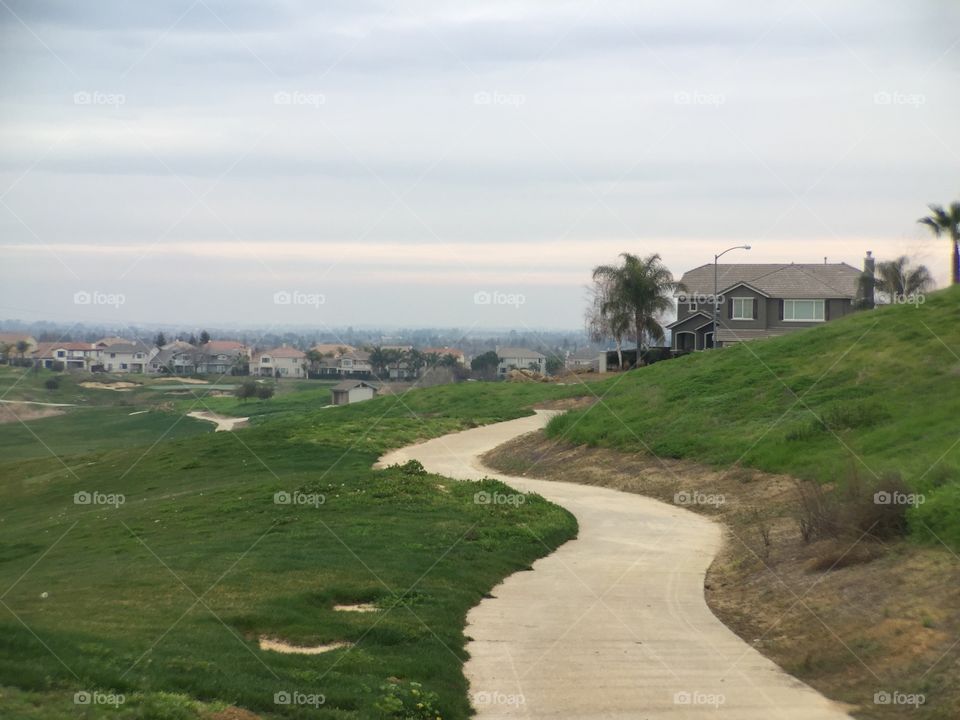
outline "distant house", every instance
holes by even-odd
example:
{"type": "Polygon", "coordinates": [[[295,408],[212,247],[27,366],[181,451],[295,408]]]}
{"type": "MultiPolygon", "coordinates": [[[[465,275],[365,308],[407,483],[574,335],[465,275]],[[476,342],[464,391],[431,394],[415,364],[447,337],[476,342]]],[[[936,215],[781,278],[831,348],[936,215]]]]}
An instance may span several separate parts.
{"type": "Polygon", "coordinates": [[[369,377],[373,371],[369,353],[361,350],[347,350],[347,352],[323,359],[319,366],[319,373],[324,376],[357,377],[369,377]]]}
{"type": "Polygon", "coordinates": [[[63,342],[59,343],[39,343],[31,356],[35,365],[49,369],[78,370],[89,370],[99,362],[100,350],[91,343],[63,342]]]}
{"type": "Polygon", "coordinates": [[[529,369],[544,374],[546,357],[538,352],[523,348],[505,347],[497,350],[497,354],[500,360],[498,367],[498,376],[503,377],[512,369],[529,369]]]}
{"type": "Polygon", "coordinates": [[[347,352],[355,352],[357,349],[353,346],[342,343],[319,343],[310,348],[321,355],[333,357],[338,357],[347,352]]]}
{"type": "Polygon", "coordinates": [[[24,354],[25,358],[30,356],[38,347],[38,342],[34,337],[26,334],[13,332],[2,332],[0,335],[0,359],[5,361],[9,358],[15,358],[19,356],[19,352],[16,347],[18,343],[22,342],[26,343],[26,350],[24,354]],[[4,351],[9,347],[9,352],[4,351]]]}
{"type": "Polygon", "coordinates": [[[305,353],[294,348],[284,346],[253,354],[250,363],[250,374],[259,376],[303,378],[307,377],[306,368],[306,357],[305,353]]]}
{"type": "Polygon", "coordinates": [[[572,371],[583,371],[588,370],[599,371],[601,351],[596,350],[589,348],[583,348],[570,353],[566,358],[564,362],[565,368],[572,371]]]}
{"type": "MultiPolygon", "coordinates": [[[[853,312],[861,271],[845,263],[792,264],[721,264],[717,266],[719,314],[717,320],[717,346],[725,346],[745,341],[782,335],[798,329],[813,327],[853,312]]],[[[693,269],[684,274],[681,280],[687,291],[678,295],[678,319],[667,326],[671,331],[671,349],[681,351],[703,350],[714,346],[713,325],[714,264],[708,264],[693,269]]]]}
{"type": "Polygon", "coordinates": [[[158,348],[149,346],[139,341],[127,341],[110,344],[100,348],[96,345],[99,355],[99,363],[107,372],[122,373],[143,373],[147,371],[151,359],[159,352],[158,348]]]}
{"type": "Polygon", "coordinates": [[[332,404],[337,405],[346,405],[374,398],[378,392],[379,388],[375,384],[362,380],[344,380],[331,388],[332,404]]]}
{"type": "Polygon", "coordinates": [[[459,365],[464,366],[468,363],[463,351],[455,348],[443,347],[426,347],[421,350],[421,353],[426,356],[431,356],[432,359],[439,360],[448,355],[453,357],[459,365]]]}
{"type": "Polygon", "coordinates": [[[197,348],[189,343],[182,341],[175,341],[161,347],[151,359],[148,368],[151,373],[170,373],[176,375],[191,375],[197,372],[197,348]]]}

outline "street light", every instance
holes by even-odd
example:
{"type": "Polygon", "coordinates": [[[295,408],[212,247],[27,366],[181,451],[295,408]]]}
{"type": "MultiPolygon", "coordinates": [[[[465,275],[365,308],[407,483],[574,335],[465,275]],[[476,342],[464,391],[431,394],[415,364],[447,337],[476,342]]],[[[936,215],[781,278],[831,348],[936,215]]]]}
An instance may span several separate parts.
{"type": "Polygon", "coordinates": [[[718,259],[728,252],[739,249],[750,250],[751,245],[739,245],[727,249],[714,256],[714,284],[713,303],[714,307],[712,329],[712,348],[715,349],[718,347],[717,335],[717,322],[719,309],[718,292],[718,259]]]}

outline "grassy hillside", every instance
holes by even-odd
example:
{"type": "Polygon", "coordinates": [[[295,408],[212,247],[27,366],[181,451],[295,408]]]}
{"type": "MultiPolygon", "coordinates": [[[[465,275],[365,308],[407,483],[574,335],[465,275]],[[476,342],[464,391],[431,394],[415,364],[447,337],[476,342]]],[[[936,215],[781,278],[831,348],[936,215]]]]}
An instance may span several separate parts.
{"type": "MultiPolygon", "coordinates": [[[[572,395],[578,388],[505,385],[477,387],[473,383],[386,397],[355,406],[323,409],[323,390],[307,385],[262,403],[249,402],[243,413],[254,415],[254,426],[235,432],[167,438],[152,447],[162,428],[141,426],[142,418],[175,422],[179,405],[137,416],[104,401],[28,423],[42,444],[18,422],[0,426],[0,705],[3,718],[122,717],[166,720],[208,717],[234,704],[264,717],[344,718],[421,717],[381,712],[389,681],[409,691],[411,682],[422,683],[443,718],[467,717],[468,701],[462,670],[465,613],[505,576],[526,566],[575,534],[575,520],[563,510],[535,498],[520,506],[474,504],[475,487],[417,473],[371,470],[372,463],[386,449],[477,424],[526,415],[524,405],[546,396],[572,395]],[[258,649],[262,635],[301,645],[347,641],[356,647],[316,656],[282,655],[258,649]],[[119,708],[73,705],[73,693],[83,690],[124,693],[128,702],[119,708]],[[274,704],[274,693],[284,691],[326,696],[320,707],[274,704]],[[120,506],[75,504],[74,495],[81,492],[124,495],[120,506]],[[275,504],[277,491],[323,495],[324,502],[311,505],[275,504]],[[379,613],[337,612],[336,603],[375,602],[379,613]]],[[[69,402],[92,390],[58,390],[58,401],[69,402]]],[[[210,405],[237,403],[231,398],[213,398],[210,405]]],[[[126,403],[129,395],[98,390],[126,403]]]]}
{"type": "Polygon", "coordinates": [[[930,295],[924,305],[891,307],[856,314],[809,331],[660,363],[592,387],[603,400],[591,408],[556,417],[547,432],[572,442],[654,454],[661,457],[689,458],[725,467],[736,463],[826,482],[843,481],[855,473],[869,482],[894,472],[927,499],[910,517],[917,535],[933,532],[954,546],[960,546],[960,304],[960,287],[930,295]]]}

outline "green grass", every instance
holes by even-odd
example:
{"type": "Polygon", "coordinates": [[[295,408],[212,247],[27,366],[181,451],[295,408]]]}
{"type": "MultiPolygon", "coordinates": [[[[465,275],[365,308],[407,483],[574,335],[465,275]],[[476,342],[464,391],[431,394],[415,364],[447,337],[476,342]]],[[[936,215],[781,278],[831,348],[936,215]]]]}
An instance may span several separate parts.
{"type": "MultiPolygon", "coordinates": [[[[454,430],[526,414],[529,402],[575,394],[577,388],[474,383],[417,391],[341,408],[322,409],[323,388],[303,384],[264,402],[250,401],[238,409],[255,418],[253,427],[234,433],[211,433],[206,422],[200,435],[156,437],[189,399],[175,401],[173,410],[129,416],[132,407],[84,407],[30,424],[58,457],[36,455],[20,424],[0,425],[0,717],[49,719],[65,717],[196,718],[213,709],[236,704],[266,717],[374,718],[388,678],[421,683],[437,696],[442,718],[464,718],[470,713],[462,670],[465,614],[504,576],[524,568],[576,533],[576,521],[565,511],[536,497],[517,507],[475,504],[476,486],[398,470],[372,471],[371,464],[387,449],[454,430]],[[354,649],[316,656],[282,655],[259,650],[257,639],[267,634],[301,645],[338,641],[356,642],[354,649]],[[73,692],[94,689],[124,693],[129,701],[118,710],[72,705],[73,692]],[[273,704],[274,693],[285,690],[326,696],[320,709],[273,704]],[[318,506],[275,504],[276,491],[299,491],[326,497],[318,506]],[[74,504],[76,492],[124,495],[119,507],[74,504]],[[334,612],[334,603],[375,602],[384,610],[375,614],[334,612]]],[[[233,398],[216,398],[219,412],[235,407],[233,398]]],[[[115,402],[128,402],[126,393],[111,393],[115,402]]]]}
{"type": "Polygon", "coordinates": [[[946,541],[960,548],[960,353],[960,287],[930,295],[923,306],[889,307],[850,316],[809,331],[659,363],[591,387],[604,401],[587,410],[569,413],[550,422],[548,434],[579,443],[702,461],[725,467],[737,463],[825,482],[841,481],[855,472],[868,479],[895,471],[927,499],[912,516],[918,536],[932,530],[946,541]]]}

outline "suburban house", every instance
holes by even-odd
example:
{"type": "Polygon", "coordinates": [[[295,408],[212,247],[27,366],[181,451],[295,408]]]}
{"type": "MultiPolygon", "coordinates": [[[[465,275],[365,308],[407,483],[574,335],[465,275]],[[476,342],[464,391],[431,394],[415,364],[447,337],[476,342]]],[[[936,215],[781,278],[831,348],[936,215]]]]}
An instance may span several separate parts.
{"type": "Polygon", "coordinates": [[[329,376],[364,377],[369,377],[373,371],[369,353],[365,351],[352,349],[334,356],[324,358],[320,363],[318,370],[320,375],[329,376]]]}
{"type": "Polygon", "coordinates": [[[565,359],[564,364],[566,369],[572,371],[599,371],[601,351],[596,350],[589,348],[582,348],[570,353],[565,359]]]}
{"type": "MultiPolygon", "coordinates": [[[[718,264],[717,269],[717,299],[719,304],[716,345],[723,346],[745,341],[782,335],[799,329],[812,327],[854,312],[861,271],[845,263],[791,264],[718,264]]],[[[676,351],[703,350],[714,346],[713,328],[714,264],[707,264],[686,272],[680,280],[687,290],[678,294],[678,319],[666,326],[672,331],[671,348],[676,351]]]]}
{"type": "Polygon", "coordinates": [[[175,341],[162,346],[159,350],[150,360],[149,367],[149,372],[156,373],[170,373],[176,375],[191,375],[197,373],[197,349],[189,343],[182,341],[175,341]]]}
{"type": "Polygon", "coordinates": [[[345,405],[374,398],[378,392],[378,386],[372,383],[362,380],[344,380],[331,388],[332,405],[345,405]]]}
{"type": "Polygon", "coordinates": [[[347,352],[355,352],[358,348],[342,343],[317,343],[310,349],[323,356],[338,357],[347,352]]]}
{"type": "Polygon", "coordinates": [[[124,341],[110,344],[100,349],[99,344],[93,346],[99,351],[99,363],[105,371],[117,373],[142,373],[147,372],[151,358],[159,352],[158,348],[149,346],[140,341],[124,341]]]}
{"type": "Polygon", "coordinates": [[[39,343],[31,355],[34,365],[56,370],[89,370],[94,366],[99,364],[100,350],[91,343],[62,342],[58,343],[39,343]]]}
{"type": "Polygon", "coordinates": [[[463,351],[455,348],[443,347],[426,347],[421,350],[422,354],[430,357],[431,361],[438,361],[449,355],[454,358],[457,364],[464,366],[468,363],[463,351]]]}
{"type": "Polygon", "coordinates": [[[504,347],[497,350],[497,354],[500,360],[497,371],[499,377],[504,377],[511,369],[528,369],[533,370],[541,374],[545,374],[545,356],[538,352],[523,348],[504,347]]]}
{"type": "Polygon", "coordinates": [[[303,378],[307,377],[306,366],[306,354],[299,350],[285,346],[280,347],[254,354],[250,362],[250,374],[258,376],[303,378]]]}
{"type": "Polygon", "coordinates": [[[0,335],[0,359],[15,358],[19,356],[19,352],[17,348],[18,343],[22,342],[26,344],[26,348],[24,353],[24,357],[30,356],[38,347],[38,342],[34,337],[23,333],[7,332],[2,332],[0,335]]]}

